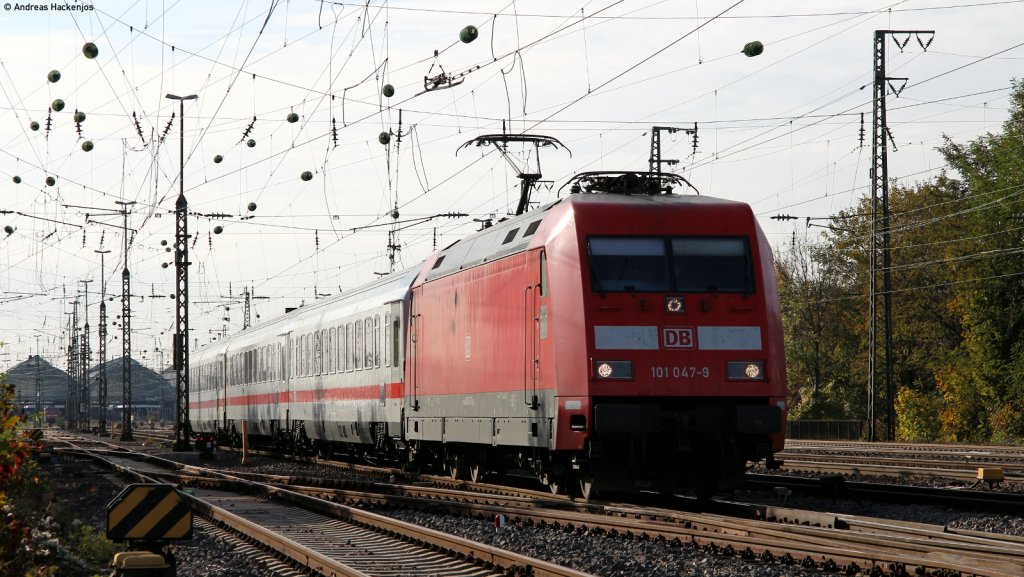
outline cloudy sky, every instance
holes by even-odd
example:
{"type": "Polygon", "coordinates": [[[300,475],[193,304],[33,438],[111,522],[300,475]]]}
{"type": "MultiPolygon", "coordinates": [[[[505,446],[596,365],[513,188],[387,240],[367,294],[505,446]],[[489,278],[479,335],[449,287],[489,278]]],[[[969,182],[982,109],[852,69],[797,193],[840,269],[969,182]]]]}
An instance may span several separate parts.
{"type": "MultiPolygon", "coordinates": [[[[702,193],[750,203],[777,250],[784,251],[793,233],[808,234],[803,217],[828,217],[868,194],[874,30],[935,30],[932,35],[894,35],[886,42],[888,76],[908,78],[901,94],[888,96],[888,120],[896,150],[889,153],[889,176],[907,184],[934,178],[944,166],[935,149],[946,136],[962,142],[1001,128],[1012,81],[1024,62],[1023,1],[710,1],[603,0],[555,3],[524,0],[319,2],[313,0],[96,2],[4,4],[0,13],[0,212],[0,293],[0,371],[40,350],[49,361],[65,367],[68,323],[74,299],[95,330],[104,279],[111,322],[119,315],[124,236],[118,202],[132,202],[128,223],[135,356],[152,367],[167,362],[174,317],[174,212],[180,184],[180,104],[164,95],[198,95],[184,107],[184,191],[189,204],[191,328],[199,345],[242,328],[242,291],[254,292],[252,322],[268,319],[289,307],[352,288],[392,269],[387,247],[391,233],[399,269],[478,229],[480,219],[504,217],[518,203],[518,171],[537,171],[536,151],[513,146],[507,161],[492,148],[459,147],[479,135],[522,131],[556,138],[566,147],[540,149],[540,170],[550,183],[533,196],[539,204],[555,199],[567,178],[578,171],[647,169],[652,126],[697,129],[697,142],[686,132],[662,133],[663,158],[680,160],[674,167],[702,193]],[[747,58],[741,49],[752,40],[764,43],[764,54],[747,58]],[[476,26],[478,37],[468,44],[459,40],[465,26],[476,26]],[[99,48],[94,60],[82,54],[87,41],[99,48]],[[783,214],[801,217],[797,222],[769,219],[783,214]],[[387,146],[378,141],[382,131],[393,135],[387,146]],[[391,98],[381,95],[385,83],[395,88],[391,98]],[[57,98],[66,104],[62,111],[50,111],[57,98]]],[[[111,326],[108,358],[121,356],[120,328],[111,326]]]]}

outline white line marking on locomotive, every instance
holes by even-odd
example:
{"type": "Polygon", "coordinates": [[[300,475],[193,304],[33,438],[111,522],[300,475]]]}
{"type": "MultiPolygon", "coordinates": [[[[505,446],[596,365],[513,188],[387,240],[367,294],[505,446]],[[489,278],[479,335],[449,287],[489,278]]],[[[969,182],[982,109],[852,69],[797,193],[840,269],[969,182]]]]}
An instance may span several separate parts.
{"type": "Polygon", "coordinates": [[[698,326],[697,333],[700,350],[762,350],[761,328],[756,326],[750,327],[706,326],[698,326]]]}
{"type": "Polygon", "coordinates": [[[657,350],[659,347],[657,326],[595,326],[595,349],[637,350],[657,350]]]}

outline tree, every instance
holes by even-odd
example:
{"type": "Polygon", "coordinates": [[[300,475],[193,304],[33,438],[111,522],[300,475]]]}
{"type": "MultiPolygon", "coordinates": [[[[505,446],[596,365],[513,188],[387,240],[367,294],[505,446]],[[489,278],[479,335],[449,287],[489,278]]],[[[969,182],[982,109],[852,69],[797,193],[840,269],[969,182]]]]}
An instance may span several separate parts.
{"type": "Polygon", "coordinates": [[[854,329],[857,323],[849,305],[852,261],[839,257],[826,243],[814,245],[808,237],[795,237],[791,246],[777,264],[787,359],[787,373],[790,389],[789,416],[799,419],[858,418],[860,409],[864,405],[865,389],[853,378],[856,347],[849,344],[856,340],[854,329]]]}
{"type": "Polygon", "coordinates": [[[14,410],[14,386],[6,383],[6,374],[0,374],[0,518],[5,519],[0,525],[0,575],[18,574],[11,571],[18,571],[27,566],[25,556],[25,545],[30,537],[30,528],[21,522],[11,509],[7,493],[19,480],[19,473],[29,454],[28,446],[22,435],[19,424],[19,417],[14,410]]]}
{"type": "MultiPolygon", "coordinates": [[[[998,135],[988,134],[963,145],[947,139],[941,150],[952,170],[930,181],[903,187],[893,183],[889,192],[893,362],[897,413],[896,429],[900,438],[921,439],[930,436],[949,441],[982,441],[1013,442],[1024,439],[1024,84],[1014,82],[1009,118],[998,135]]],[[[869,246],[872,233],[871,198],[862,198],[856,207],[836,214],[815,245],[795,241],[785,257],[780,259],[779,274],[791,385],[791,416],[836,419],[867,416],[866,392],[868,359],[869,246]]],[[[884,407],[882,337],[879,333],[876,413],[884,407]]]]}
{"type": "Polygon", "coordinates": [[[991,438],[1010,440],[1024,437],[1024,420],[1020,416],[1024,408],[1024,83],[1015,81],[1011,99],[1010,114],[1001,134],[987,134],[966,144],[958,144],[947,138],[941,151],[949,165],[959,173],[971,199],[965,220],[970,236],[964,240],[964,257],[951,263],[951,274],[968,281],[961,285],[953,305],[963,325],[963,338],[949,354],[940,371],[939,388],[948,401],[943,414],[944,434],[954,440],[991,438]]]}

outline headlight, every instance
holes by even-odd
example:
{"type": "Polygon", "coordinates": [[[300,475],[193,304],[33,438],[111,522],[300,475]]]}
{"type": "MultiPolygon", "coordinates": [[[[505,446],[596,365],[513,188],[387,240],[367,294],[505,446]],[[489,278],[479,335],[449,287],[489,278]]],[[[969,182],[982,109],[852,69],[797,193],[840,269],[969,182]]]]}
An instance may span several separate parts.
{"type": "Polygon", "coordinates": [[[665,296],[665,310],[669,313],[686,313],[686,304],[684,296],[665,296]]]}
{"type": "Polygon", "coordinates": [[[758,381],[762,381],[766,380],[764,361],[740,361],[738,362],[729,362],[727,366],[727,375],[729,380],[758,381]]]}
{"type": "Polygon", "coordinates": [[[595,361],[595,379],[602,380],[633,379],[632,361],[595,361]]]}

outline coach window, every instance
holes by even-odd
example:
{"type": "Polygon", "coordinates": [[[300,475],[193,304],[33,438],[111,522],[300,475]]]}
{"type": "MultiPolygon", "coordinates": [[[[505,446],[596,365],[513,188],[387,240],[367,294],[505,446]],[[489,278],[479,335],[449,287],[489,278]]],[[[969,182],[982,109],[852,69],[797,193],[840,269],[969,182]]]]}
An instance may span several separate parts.
{"type": "Polygon", "coordinates": [[[339,372],[345,372],[347,368],[346,364],[347,346],[345,325],[343,324],[338,327],[338,333],[339,345],[338,352],[339,356],[338,361],[338,368],[339,372]]]}
{"type": "Polygon", "coordinates": [[[314,338],[314,375],[319,375],[323,373],[323,338],[322,331],[316,331],[314,338]]]}
{"type": "Polygon", "coordinates": [[[340,325],[337,330],[338,332],[338,338],[334,345],[334,354],[335,358],[334,367],[340,373],[345,372],[345,325],[340,325]]]}
{"type": "Polygon", "coordinates": [[[343,372],[347,371],[347,355],[348,348],[346,334],[346,326],[343,324],[338,327],[339,343],[339,372],[343,372]]]}
{"type": "Polygon", "coordinates": [[[320,374],[328,374],[329,339],[328,341],[329,333],[327,329],[324,329],[320,331],[321,337],[320,360],[320,374]]]}
{"type": "Polygon", "coordinates": [[[335,340],[335,332],[333,328],[325,329],[325,336],[327,340],[326,344],[325,355],[327,367],[325,373],[331,373],[335,372],[335,349],[336,345],[335,340]]]}
{"type": "Polygon", "coordinates": [[[390,367],[391,351],[390,344],[391,340],[390,313],[385,313],[384,320],[384,339],[383,343],[384,353],[384,367],[390,367]]]}
{"type": "Polygon", "coordinates": [[[383,342],[381,339],[381,334],[380,315],[376,315],[374,319],[374,355],[375,367],[381,367],[381,348],[383,348],[383,342]]]}
{"type": "Polygon", "coordinates": [[[328,373],[334,373],[336,369],[335,361],[336,353],[335,351],[336,347],[336,332],[333,327],[329,329],[328,336],[328,346],[327,350],[328,366],[328,373]]]}
{"type": "Polygon", "coordinates": [[[364,367],[368,369],[372,368],[374,364],[373,355],[374,344],[373,331],[373,322],[371,317],[367,317],[365,320],[365,337],[364,341],[365,345],[365,358],[364,367]]]}
{"type": "Polygon", "coordinates": [[[308,362],[307,364],[308,342],[308,335],[303,335],[301,338],[300,363],[300,376],[308,376],[307,372],[308,362]]]}
{"type": "Polygon", "coordinates": [[[359,371],[362,367],[363,345],[363,337],[362,320],[354,322],[354,341],[355,345],[354,358],[354,369],[359,371]]]}
{"type": "Polygon", "coordinates": [[[306,338],[305,367],[305,372],[306,376],[313,376],[313,333],[309,333],[306,338]]]}
{"type": "Polygon", "coordinates": [[[391,342],[393,367],[400,367],[400,347],[402,334],[400,328],[400,319],[396,316],[392,321],[392,340],[391,342]]]}
{"type": "Polygon", "coordinates": [[[354,356],[354,335],[352,323],[346,323],[346,354],[345,359],[346,367],[346,371],[352,371],[354,366],[353,362],[354,356]]]}

